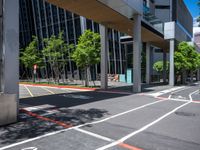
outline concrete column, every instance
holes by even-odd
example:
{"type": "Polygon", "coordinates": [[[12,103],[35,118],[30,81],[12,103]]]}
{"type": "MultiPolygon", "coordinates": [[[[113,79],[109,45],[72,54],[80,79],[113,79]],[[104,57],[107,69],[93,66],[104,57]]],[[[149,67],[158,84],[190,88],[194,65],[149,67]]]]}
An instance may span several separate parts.
{"type": "Polygon", "coordinates": [[[105,26],[101,25],[100,24],[100,28],[101,42],[101,89],[102,89],[106,90],[108,86],[108,76],[107,78],[108,70],[108,52],[107,54],[108,46],[108,33],[107,29],[108,30],[105,26]]]}
{"type": "Polygon", "coordinates": [[[1,56],[2,62],[0,63],[1,73],[0,77],[1,79],[1,83],[0,83],[2,95],[0,93],[0,125],[2,125],[12,123],[16,121],[17,119],[17,111],[18,99],[17,101],[19,90],[19,84],[18,86],[19,78],[19,0],[0,0],[0,50],[2,55],[1,56]]]}
{"type": "Polygon", "coordinates": [[[138,15],[134,15],[134,26],[133,37],[134,41],[133,52],[133,92],[141,92],[141,51],[142,47],[141,42],[141,15],[137,14],[138,15]]]}
{"type": "Polygon", "coordinates": [[[175,42],[172,38],[172,40],[170,40],[170,63],[169,78],[169,85],[174,86],[174,54],[175,46],[175,42]]]}
{"type": "Polygon", "coordinates": [[[167,55],[166,50],[163,50],[163,82],[166,83],[167,75],[167,55]]]}
{"type": "Polygon", "coordinates": [[[18,94],[19,70],[19,43],[19,7],[18,0],[12,1],[14,0],[4,0],[3,9],[3,19],[1,16],[0,21],[2,22],[3,20],[3,43],[1,46],[3,56],[2,77],[2,81],[1,85],[3,93],[10,94],[18,94]]]}
{"type": "Polygon", "coordinates": [[[150,82],[151,78],[151,74],[149,73],[151,73],[150,69],[152,68],[150,66],[151,64],[150,60],[151,62],[150,54],[150,50],[151,52],[150,45],[151,47],[150,43],[146,43],[146,83],[149,84],[150,84],[151,80],[150,82]]]}
{"type": "Polygon", "coordinates": [[[2,17],[3,11],[3,6],[2,8],[3,3],[1,2],[4,0],[0,0],[0,93],[3,92],[3,68],[4,70],[3,61],[3,43],[2,45],[3,39],[2,40],[3,37],[2,31],[3,29],[3,15],[2,17]]]}

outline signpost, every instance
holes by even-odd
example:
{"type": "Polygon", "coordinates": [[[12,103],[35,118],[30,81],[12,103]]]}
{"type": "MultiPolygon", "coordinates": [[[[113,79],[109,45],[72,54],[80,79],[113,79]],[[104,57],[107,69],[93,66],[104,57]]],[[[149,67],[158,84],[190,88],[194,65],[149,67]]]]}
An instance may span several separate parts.
{"type": "Polygon", "coordinates": [[[34,83],[36,80],[37,68],[37,67],[36,63],[33,67],[34,69],[34,83]]]}

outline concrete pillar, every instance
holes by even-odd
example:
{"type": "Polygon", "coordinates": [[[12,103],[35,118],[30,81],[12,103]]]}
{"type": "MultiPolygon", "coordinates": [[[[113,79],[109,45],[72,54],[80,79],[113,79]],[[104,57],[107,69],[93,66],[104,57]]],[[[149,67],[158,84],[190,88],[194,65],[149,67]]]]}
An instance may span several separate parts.
{"type": "Polygon", "coordinates": [[[18,103],[19,84],[18,86],[19,78],[19,0],[0,0],[0,41],[1,61],[0,65],[1,71],[0,77],[1,79],[0,83],[1,91],[4,94],[0,94],[0,125],[3,125],[15,122],[17,121],[18,103]]]}
{"type": "Polygon", "coordinates": [[[107,54],[108,46],[108,33],[107,29],[108,30],[105,26],[101,25],[100,24],[100,28],[101,42],[101,89],[102,89],[106,90],[108,86],[108,76],[107,78],[108,70],[108,52],[107,54]]]}
{"type": "Polygon", "coordinates": [[[2,53],[3,55],[2,59],[3,63],[2,68],[2,72],[1,79],[2,77],[1,88],[3,92],[3,93],[10,94],[18,94],[19,70],[19,42],[19,7],[18,0],[12,1],[14,0],[4,0],[3,9],[3,19],[1,16],[0,21],[1,23],[3,20],[3,43],[1,46],[2,53]]]}
{"type": "Polygon", "coordinates": [[[175,82],[174,77],[174,54],[175,46],[175,42],[172,38],[172,40],[170,40],[170,55],[169,53],[170,57],[170,63],[169,78],[169,85],[174,86],[174,80],[175,82]]]}
{"type": "Polygon", "coordinates": [[[141,51],[142,47],[141,42],[141,17],[142,19],[141,15],[137,14],[135,15],[134,16],[134,26],[133,37],[134,41],[133,52],[133,92],[141,92],[141,51]]]}
{"type": "Polygon", "coordinates": [[[146,83],[149,84],[150,84],[151,80],[150,82],[151,78],[151,73],[150,75],[151,71],[151,65],[150,67],[151,63],[150,61],[151,61],[150,53],[151,54],[150,52],[151,50],[150,46],[151,47],[150,43],[146,43],[146,83]]]}
{"type": "Polygon", "coordinates": [[[167,75],[167,55],[166,50],[163,50],[163,82],[166,83],[167,75]]]}

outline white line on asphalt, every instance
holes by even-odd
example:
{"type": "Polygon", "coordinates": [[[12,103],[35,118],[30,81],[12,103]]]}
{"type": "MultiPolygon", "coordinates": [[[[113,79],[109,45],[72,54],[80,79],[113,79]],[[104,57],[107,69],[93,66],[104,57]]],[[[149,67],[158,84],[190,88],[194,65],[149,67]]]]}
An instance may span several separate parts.
{"type": "Polygon", "coordinates": [[[57,131],[50,133],[40,136],[33,138],[20,142],[16,143],[0,148],[0,150],[3,150],[13,147],[23,144],[33,141],[44,138],[50,136],[64,132],[69,131],[67,130],[71,130],[77,128],[78,128],[89,125],[94,124],[100,123],[108,120],[114,118],[121,116],[134,111],[147,107],[160,102],[165,102],[163,101],[157,101],[155,102],[149,103],[135,108],[121,113],[117,114],[101,120],[92,122],[91,123],[87,123],[80,125],[72,127],[58,131],[57,131]]]}
{"type": "Polygon", "coordinates": [[[31,87],[37,87],[35,88],[40,87],[38,88],[43,87],[49,88],[60,89],[65,89],[75,91],[90,91],[92,90],[84,89],[85,88],[81,89],[72,88],[68,87],[70,88],[66,87],[56,87],[44,86],[40,86],[25,84],[21,84],[19,85],[23,85],[31,87]]]}
{"type": "Polygon", "coordinates": [[[111,119],[124,115],[134,111],[139,110],[148,106],[161,102],[164,102],[162,101],[157,101],[155,102],[149,103],[135,108],[121,113],[114,115],[104,119],[97,121],[93,121],[95,122],[88,123],[81,125],[78,126],[78,128],[88,125],[96,124],[99,123],[104,122],[111,119]]]}
{"type": "Polygon", "coordinates": [[[126,140],[141,132],[142,132],[150,127],[164,119],[178,110],[187,105],[191,103],[191,101],[190,101],[186,103],[185,103],[182,105],[178,107],[177,107],[171,111],[164,115],[160,117],[154,121],[150,123],[135,131],[120,139],[110,144],[104,146],[97,149],[95,150],[104,150],[110,148],[119,144],[120,143],[122,143],[126,140]]]}
{"type": "Polygon", "coordinates": [[[102,136],[98,134],[87,131],[79,128],[75,128],[74,130],[78,131],[83,133],[94,137],[102,140],[110,142],[114,142],[114,140],[104,136],[102,136]]]}
{"type": "Polygon", "coordinates": [[[197,90],[189,94],[189,97],[191,101],[193,100],[192,97],[192,95],[198,92],[200,90],[197,90]]]}
{"type": "Polygon", "coordinates": [[[168,98],[169,99],[171,99],[172,95],[172,94],[185,90],[190,88],[191,87],[186,87],[172,92],[171,93],[168,98]]]}
{"type": "Polygon", "coordinates": [[[31,96],[31,97],[35,97],[34,96],[27,86],[24,85],[25,88],[31,96]]]}
{"type": "Polygon", "coordinates": [[[52,94],[56,94],[55,93],[48,89],[43,87],[39,87],[46,91],[52,94]]]}
{"type": "Polygon", "coordinates": [[[154,93],[147,94],[147,95],[155,97],[157,97],[161,95],[166,94],[170,92],[172,92],[186,87],[184,86],[180,87],[175,87],[165,90],[154,93]]]}

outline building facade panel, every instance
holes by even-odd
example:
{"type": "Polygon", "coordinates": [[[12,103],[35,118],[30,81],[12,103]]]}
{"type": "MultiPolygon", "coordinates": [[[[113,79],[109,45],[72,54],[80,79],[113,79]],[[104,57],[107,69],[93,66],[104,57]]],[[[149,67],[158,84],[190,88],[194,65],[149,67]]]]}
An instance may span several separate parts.
{"type": "MultiPolygon", "coordinates": [[[[31,41],[33,35],[37,36],[39,40],[39,50],[43,49],[43,39],[49,37],[53,35],[58,35],[58,33],[62,31],[66,43],[71,44],[77,45],[78,39],[83,32],[84,28],[82,28],[82,22],[84,21],[86,25],[86,29],[89,29],[95,32],[99,33],[99,25],[95,22],[82,17],[83,19],[78,15],[74,14],[70,12],[48,3],[43,0],[29,0],[31,1],[24,0],[20,0],[20,47],[23,48],[27,46],[31,41]]],[[[119,35],[120,36],[119,32],[114,30],[109,29],[109,65],[108,69],[109,74],[120,74],[124,72],[123,67],[125,63],[124,57],[125,53],[121,48],[120,41],[119,35]]],[[[66,66],[66,71],[69,77],[71,76],[77,79],[81,77],[81,74],[77,68],[74,62],[68,57],[68,63],[66,66]]],[[[93,78],[96,78],[100,72],[100,68],[99,64],[92,67],[91,70],[93,78]]],[[[43,77],[48,76],[52,76],[52,71],[47,59],[46,69],[47,70],[40,74],[49,74],[47,75],[40,75],[43,77]]],[[[21,74],[24,72],[25,68],[21,65],[21,74]]]]}

